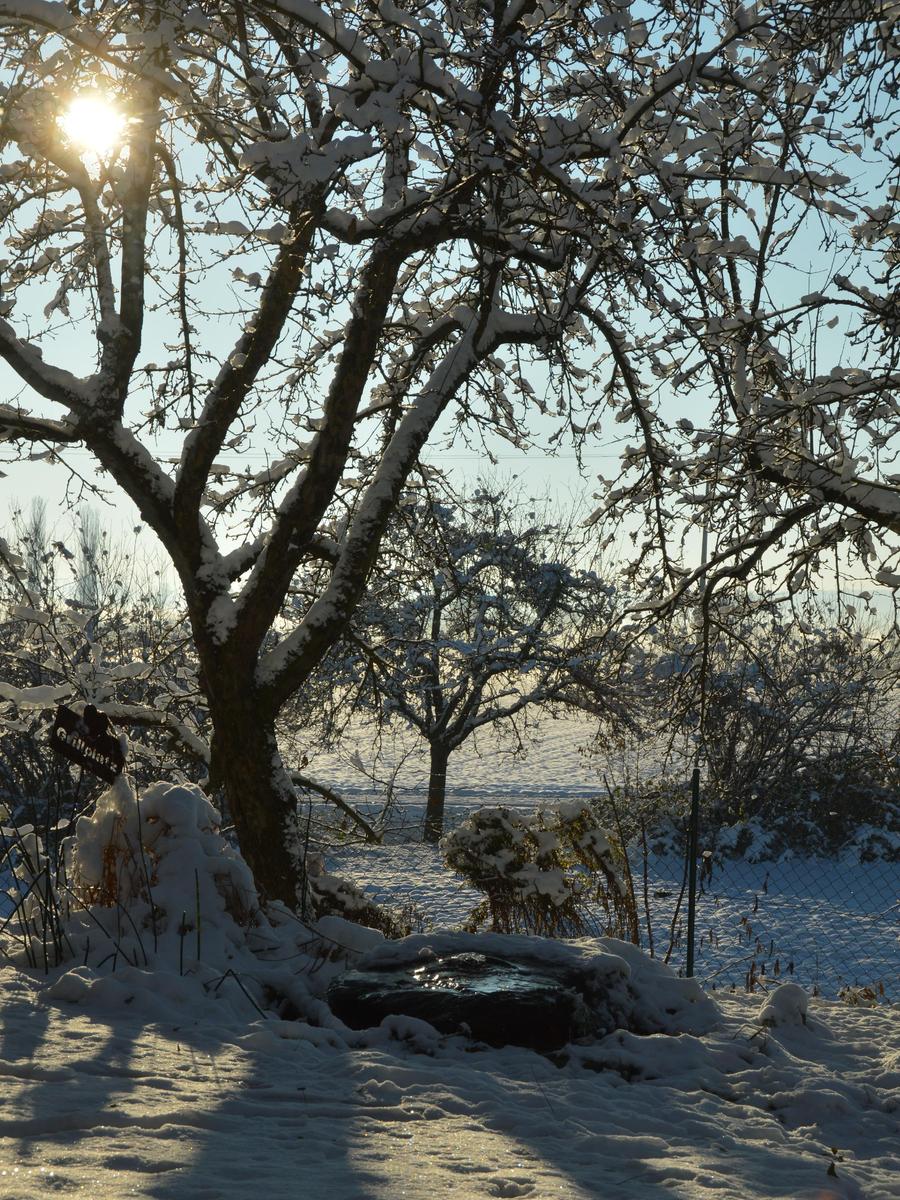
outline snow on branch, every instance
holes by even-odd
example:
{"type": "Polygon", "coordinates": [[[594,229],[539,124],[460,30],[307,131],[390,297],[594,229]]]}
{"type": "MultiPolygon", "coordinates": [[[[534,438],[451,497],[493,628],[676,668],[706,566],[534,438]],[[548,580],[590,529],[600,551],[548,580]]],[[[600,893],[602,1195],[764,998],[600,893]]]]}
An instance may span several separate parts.
{"type": "Polygon", "coordinates": [[[58,403],[77,413],[87,411],[97,395],[92,381],[83,381],[65,369],[45,363],[40,348],[19,338],[9,322],[0,317],[0,355],[16,372],[19,376],[45,398],[58,403]]]}

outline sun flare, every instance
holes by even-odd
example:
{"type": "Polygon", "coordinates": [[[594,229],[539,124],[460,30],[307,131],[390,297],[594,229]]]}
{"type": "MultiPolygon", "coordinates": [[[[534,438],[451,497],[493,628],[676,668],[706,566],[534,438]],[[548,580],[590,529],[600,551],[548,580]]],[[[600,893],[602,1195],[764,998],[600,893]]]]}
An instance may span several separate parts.
{"type": "Polygon", "coordinates": [[[74,97],[58,119],[61,130],[70,144],[80,152],[90,154],[100,158],[105,157],[122,141],[125,123],[125,116],[113,103],[100,93],[90,92],[74,97]]]}

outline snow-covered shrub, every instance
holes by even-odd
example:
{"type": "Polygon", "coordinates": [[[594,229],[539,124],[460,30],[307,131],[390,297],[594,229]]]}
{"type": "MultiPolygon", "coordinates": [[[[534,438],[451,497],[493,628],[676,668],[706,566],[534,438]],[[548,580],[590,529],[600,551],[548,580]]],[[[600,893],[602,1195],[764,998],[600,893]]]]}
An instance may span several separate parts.
{"type": "Polygon", "coordinates": [[[774,861],[790,856],[823,857],[846,855],[861,862],[900,862],[900,812],[896,805],[888,803],[874,810],[874,816],[883,824],[859,823],[862,809],[845,809],[841,798],[832,798],[829,802],[840,806],[834,809],[824,806],[821,793],[814,791],[805,800],[806,807],[800,803],[806,794],[799,791],[792,802],[799,805],[796,811],[775,812],[768,819],[754,818],[707,830],[706,835],[719,858],[743,858],[750,862],[774,861]]]}
{"type": "Polygon", "coordinates": [[[605,831],[599,828],[590,808],[574,802],[525,814],[505,807],[480,808],[441,841],[446,864],[486,897],[471,913],[467,927],[473,930],[486,925],[500,933],[525,932],[547,936],[573,936],[585,931],[586,908],[597,906],[605,913],[606,933],[637,939],[637,919],[622,847],[605,831]]]}
{"type": "Polygon", "coordinates": [[[240,931],[254,920],[259,906],[250,869],[220,833],[220,814],[196,785],[155,783],[138,796],[124,777],[120,777],[99,799],[92,812],[77,819],[74,835],[65,842],[65,865],[71,892],[85,908],[126,909],[136,929],[157,940],[190,937],[193,949],[202,943],[203,935],[240,942],[244,939],[240,931]]]}
{"type": "Polygon", "coordinates": [[[193,785],[152,784],[139,797],[126,777],[120,776],[99,798],[91,811],[77,819],[73,834],[63,840],[59,862],[50,860],[31,827],[3,832],[4,856],[14,871],[6,953],[23,955],[28,964],[49,966],[73,957],[89,964],[110,959],[135,966],[148,964],[151,956],[181,967],[187,959],[227,962],[235,948],[244,944],[248,927],[256,923],[259,906],[250,869],[219,831],[220,815],[200,789],[193,785]]]}
{"type": "Polygon", "coordinates": [[[900,808],[895,804],[891,804],[886,807],[886,816],[889,822],[889,827],[866,824],[862,825],[856,830],[848,848],[857,854],[860,862],[869,862],[877,860],[900,862],[900,808]]]}
{"type": "MultiPolygon", "coordinates": [[[[852,853],[861,861],[900,861],[900,807],[896,802],[900,778],[897,768],[882,756],[849,753],[805,762],[789,773],[772,777],[764,787],[741,790],[703,773],[701,780],[700,826],[702,839],[720,858],[745,858],[751,861],[776,860],[789,853],[823,857],[852,853]]],[[[625,788],[614,788],[612,798],[602,795],[590,802],[601,824],[614,825],[615,811],[621,815],[621,829],[629,844],[646,842],[648,850],[655,855],[685,855],[690,797],[689,781],[661,777],[632,782],[625,788]]]]}
{"type": "MultiPolygon", "coordinates": [[[[863,618],[846,617],[839,626],[830,612],[819,613],[816,626],[797,621],[789,610],[775,606],[766,612],[736,592],[719,624],[711,610],[710,639],[698,639],[687,615],[660,630],[655,648],[645,642],[635,654],[633,672],[643,738],[661,750],[660,775],[671,762],[689,763],[702,743],[701,821],[705,840],[713,840],[720,829],[739,828],[753,821],[770,833],[771,853],[840,854],[865,824],[900,834],[900,823],[895,808],[900,780],[900,742],[896,719],[898,699],[895,641],[863,618]]],[[[672,797],[664,779],[649,774],[646,757],[634,777],[625,813],[643,813],[648,831],[673,811],[684,812],[688,792],[672,797]]],[[[873,846],[870,852],[891,854],[890,845],[873,846]]],[[[735,844],[733,854],[747,849],[735,844]]]]}
{"type": "Polygon", "coordinates": [[[319,856],[310,856],[307,861],[307,878],[316,914],[320,918],[336,916],[380,932],[387,938],[397,938],[404,937],[413,932],[413,923],[409,918],[411,914],[384,907],[371,899],[353,882],[327,872],[319,856]]]}

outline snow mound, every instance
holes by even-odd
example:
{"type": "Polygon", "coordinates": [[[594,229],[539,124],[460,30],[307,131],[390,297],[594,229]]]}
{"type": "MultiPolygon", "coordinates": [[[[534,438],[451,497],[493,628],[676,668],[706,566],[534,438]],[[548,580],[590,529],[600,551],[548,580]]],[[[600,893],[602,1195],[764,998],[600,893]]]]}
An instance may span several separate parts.
{"type": "Polygon", "coordinates": [[[313,928],[322,940],[327,953],[327,958],[348,961],[354,961],[364,954],[382,946],[386,940],[384,934],[367,926],[358,924],[339,916],[330,914],[319,917],[313,928]]]}
{"type": "Polygon", "coordinates": [[[759,1011],[757,1018],[760,1024],[773,1027],[806,1025],[809,997],[805,990],[797,984],[788,982],[780,985],[767,996],[759,1011]]]}

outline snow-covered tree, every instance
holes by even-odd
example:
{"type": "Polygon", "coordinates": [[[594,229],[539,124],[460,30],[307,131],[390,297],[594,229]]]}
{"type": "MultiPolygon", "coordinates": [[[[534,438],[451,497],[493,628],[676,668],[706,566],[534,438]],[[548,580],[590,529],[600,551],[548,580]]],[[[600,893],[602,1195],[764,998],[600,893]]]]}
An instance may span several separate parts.
{"type": "MultiPolygon", "coordinates": [[[[772,302],[768,266],[793,254],[792,234],[813,219],[829,231],[853,224],[861,251],[874,259],[893,229],[892,201],[861,208],[842,179],[839,95],[845,41],[869,37],[848,68],[860,81],[867,60],[881,55],[890,5],[765,0],[748,8],[713,0],[502,0],[488,7],[465,0],[381,5],[305,0],[0,1],[0,208],[3,237],[0,355],[27,388],[0,412],[4,438],[65,464],[69,447],[87,447],[98,467],[129,495],[170,556],[183,590],[213,725],[211,779],[226,793],[243,851],[266,895],[295,904],[302,874],[294,792],[277,753],[275,719],[341,634],[363,592],[383,534],[421,449],[438,428],[492,429],[524,443],[529,412],[564,413],[586,437],[606,402],[645,436],[622,486],[665,532],[667,488],[704,494],[705,465],[738,462],[740,475],[714,495],[724,512],[750,487],[766,541],[832,496],[864,523],[893,511],[896,488],[859,481],[867,463],[840,427],[847,420],[874,446],[899,419],[890,399],[894,302],[882,284],[834,274],[825,286],[886,351],[876,370],[807,377],[784,350],[799,322],[826,310],[816,295],[772,302]],[[653,371],[695,391],[712,378],[735,418],[681,454],[664,434],[649,383],[653,371]],[[286,638],[270,638],[296,573],[318,558],[328,564],[321,590],[286,638]]],[[[70,463],[81,489],[98,486],[95,474],[70,463]]]]}
{"type": "MultiPolygon", "coordinates": [[[[686,103],[677,88],[655,105],[651,162],[668,164],[663,193],[645,198],[636,222],[645,229],[643,296],[648,319],[629,344],[599,306],[582,315],[607,332],[609,347],[597,367],[609,373],[608,405],[635,433],[616,477],[604,482],[596,515],[603,539],[610,514],[642,518],[631,566],[640,590],[653,592],[655,613],[670,612],[703,582],[706,604],[718,590],[766,572],[766,589],[792,595],[831,581],[835,563],[895,590],[900,586],[900,273],[900,165],[897,0],[791,2],[726,7],[743,34],[700,74],[706,82],[686,103]]],[[[673,5],[659,4],[649,26],[657,33],[668,27],[673,5]]],[[[645,180],[655,174],[645,160],[645,180]]]]}
{"type": "Polygon", "coordinates": [[[645,644],[634,665],[643,686],[640,710],[646,728],[668,743],[677,761],[690,761],[698,744],[703,746],[703,795],[708,821],[715,827],[754,819],[798,842],[806,839],[833,850],[859,825],[896,826],[898,765],[897,715],[900,704],[900,663],[895,636],[873,620],[849,613],[837,622],[834,612],[748,605],[711,615],[711,628],[681,618],[662,630],[655,648],[645,644]]]}
{"type": "Polygon", "coordinates": [[[529,741],[529,719],[538,707],[583,707],[609,720],[619,715],[610,645],[603,641],[613,620],[615,593],[609,582],[578,565],[582,542],[518,490],[506,495],[495,486],[481,486],[468,496],[414,494],[404,500],[386,534],[378,571],[349,628],[348,648],[356,647],[359,664],[368,667],[378,719],[408,724],[429,746],[429,779],[424,835],[434,842],[441,836],[449,759],[471,736],[485,736],[492,753],[498,752],[497,739],[520,751],[529,741]]]}
{"type": "Polygon", "coordinates": [[[90,703],[103,709],[117,724],[133,732],[129,769],[140,782],[160,774],[202,776],[208,764],[208,721],[184,614],[166,603],[154,567],[144,559],[136,536],[131,544],[114,541],[93,522],[78,521],[71,536],[53,537],[39,504],[26,519],[14,519],[9,541],[0,544],[0,787],[5,802],[27,805],[36,825],[96,792],[89,779],[78,779],[47,747],[47,714],[58,703],[90,703]]]}

